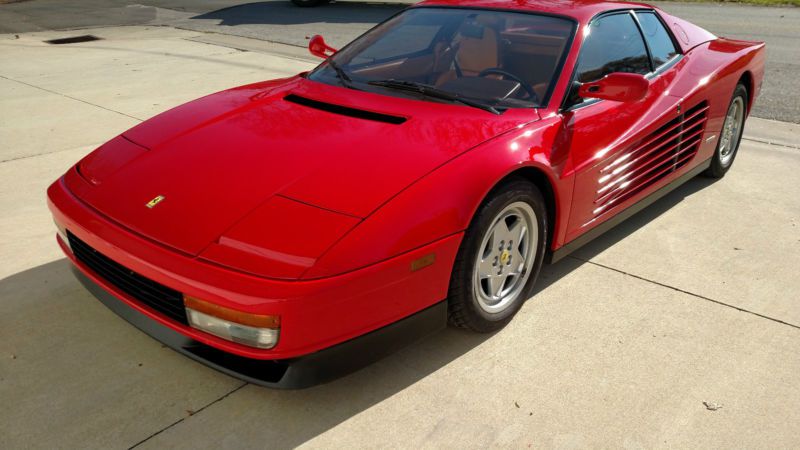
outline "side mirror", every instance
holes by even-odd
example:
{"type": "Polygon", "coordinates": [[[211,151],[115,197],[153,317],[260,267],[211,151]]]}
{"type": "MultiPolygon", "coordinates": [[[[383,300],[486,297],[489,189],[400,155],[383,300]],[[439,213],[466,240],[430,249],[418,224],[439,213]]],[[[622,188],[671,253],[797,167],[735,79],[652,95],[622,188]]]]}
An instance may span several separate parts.
{"type": "Polygon", "coordinates": [[[593,82],[583,83],[578,90],[578,95],[582,98],[593,98],[624,102],[633,102],[638,101],[644,98],[648,91],[650,83],[644,76],[639,74],[615,72],[607,75],[601,79],[593,82]]]}
{"type": "Polygon", "coordinates": [[[333,55],[337,50],[327,45],[324,39],[321,35],[314,35],[310,40],[308,46],[309,52],[315,56],[326,59],[333,55]]]}

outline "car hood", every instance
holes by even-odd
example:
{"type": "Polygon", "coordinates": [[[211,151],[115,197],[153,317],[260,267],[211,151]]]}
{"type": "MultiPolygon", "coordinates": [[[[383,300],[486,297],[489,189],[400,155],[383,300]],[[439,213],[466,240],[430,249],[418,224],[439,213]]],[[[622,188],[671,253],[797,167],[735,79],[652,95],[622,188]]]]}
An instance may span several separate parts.
{"type": "Polygon", "coordinates": [[[249,214],[275,196],[357,219],[364,218],[408,185],[464,151],[518,125],[539,118],[532,110],[510,110],[499,116],[466,106],[434,103],[351,90],[294,77],[289,79],[255,84],[220,92],[175,108],[137,126],[92,153],[76,167],[86,181],[69,187],[84,201],[113,220],[145,236],[192,255],[197,255],[249,214]]]}

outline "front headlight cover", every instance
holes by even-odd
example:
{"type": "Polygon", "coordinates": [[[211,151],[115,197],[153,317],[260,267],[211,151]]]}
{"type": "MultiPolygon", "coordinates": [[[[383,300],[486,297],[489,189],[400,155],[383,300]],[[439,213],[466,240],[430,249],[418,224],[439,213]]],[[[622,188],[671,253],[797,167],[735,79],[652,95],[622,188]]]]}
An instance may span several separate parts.
{"type": "Polygon", "coordinates": [[[241,271],[265,277],[279,279],[297,279],[312,266],[325,251],[353,227],[360,223],[361,219],[319,208],[279,196],[274,196],[254,210],[201,253],[200,258],[241,271]]]}
{"type": "Polygon", "coordinates": [[[189,322],[192,327],[224,339],[252,347],[264,349],[269,349],[273,347],[277,344],[279,335],[279,329],[259,328],[244,325],[229,321],[200,312],[190,308],[186,308],[186,310],[189,322]]]}
{"type": "Polygon", "coordinates": [[[226,307],[190,296],[184,294],[184,303],[189,324],[194,328],[227,340],[256,348],[267,349],[274,347],[278,341],[281,321],[280,316],[248,313],[231,309],[226,307]]]}

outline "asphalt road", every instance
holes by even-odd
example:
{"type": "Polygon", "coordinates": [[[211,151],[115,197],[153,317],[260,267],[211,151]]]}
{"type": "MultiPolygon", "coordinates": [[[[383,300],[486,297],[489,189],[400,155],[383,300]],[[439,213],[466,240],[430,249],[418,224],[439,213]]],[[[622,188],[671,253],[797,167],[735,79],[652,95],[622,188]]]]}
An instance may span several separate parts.
{"type": "MultiPolygon", "coordinates": [[[[135,1],[113,0],[32,0],[0,6],[0,33],[12,33],[89,27],[156,23],[190,30],[235,35],[304,47],[309,35],[322,34],[335,46],[341,46],[405,6],[402,2],[375,3],[342,2],[311,9],[298,9],[288,1],[252,2],[233,0],[141,0],[135,1]]],[[[768,49],[767,71],[762,95],[752,113],[757,117],[800,123],[800,8],[701,3],[654,2],[666,10],[706,28],[719,36],[765,41],[768,49]]]]}

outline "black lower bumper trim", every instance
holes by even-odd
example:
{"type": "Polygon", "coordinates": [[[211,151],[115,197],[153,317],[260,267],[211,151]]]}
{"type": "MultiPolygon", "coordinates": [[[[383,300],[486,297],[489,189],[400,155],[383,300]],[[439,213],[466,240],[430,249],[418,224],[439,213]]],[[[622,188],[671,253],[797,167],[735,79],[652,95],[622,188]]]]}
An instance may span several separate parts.
{"type": "Polygon", "coordinates": [[[414,342],[445,327],[447,318],[446,302],[442,301],[415,314],[377,330],[317,352],[287,360],[256,360],[228,353],[197,341],[151,319],[127,304],[89,278],[73,265],[72,269],[79,281],[96,297],[111,310],[147,334],[176,351],[219,371],[251,383],[274,388],[299,389],[330,381],[357,370],[414,342]]]}

